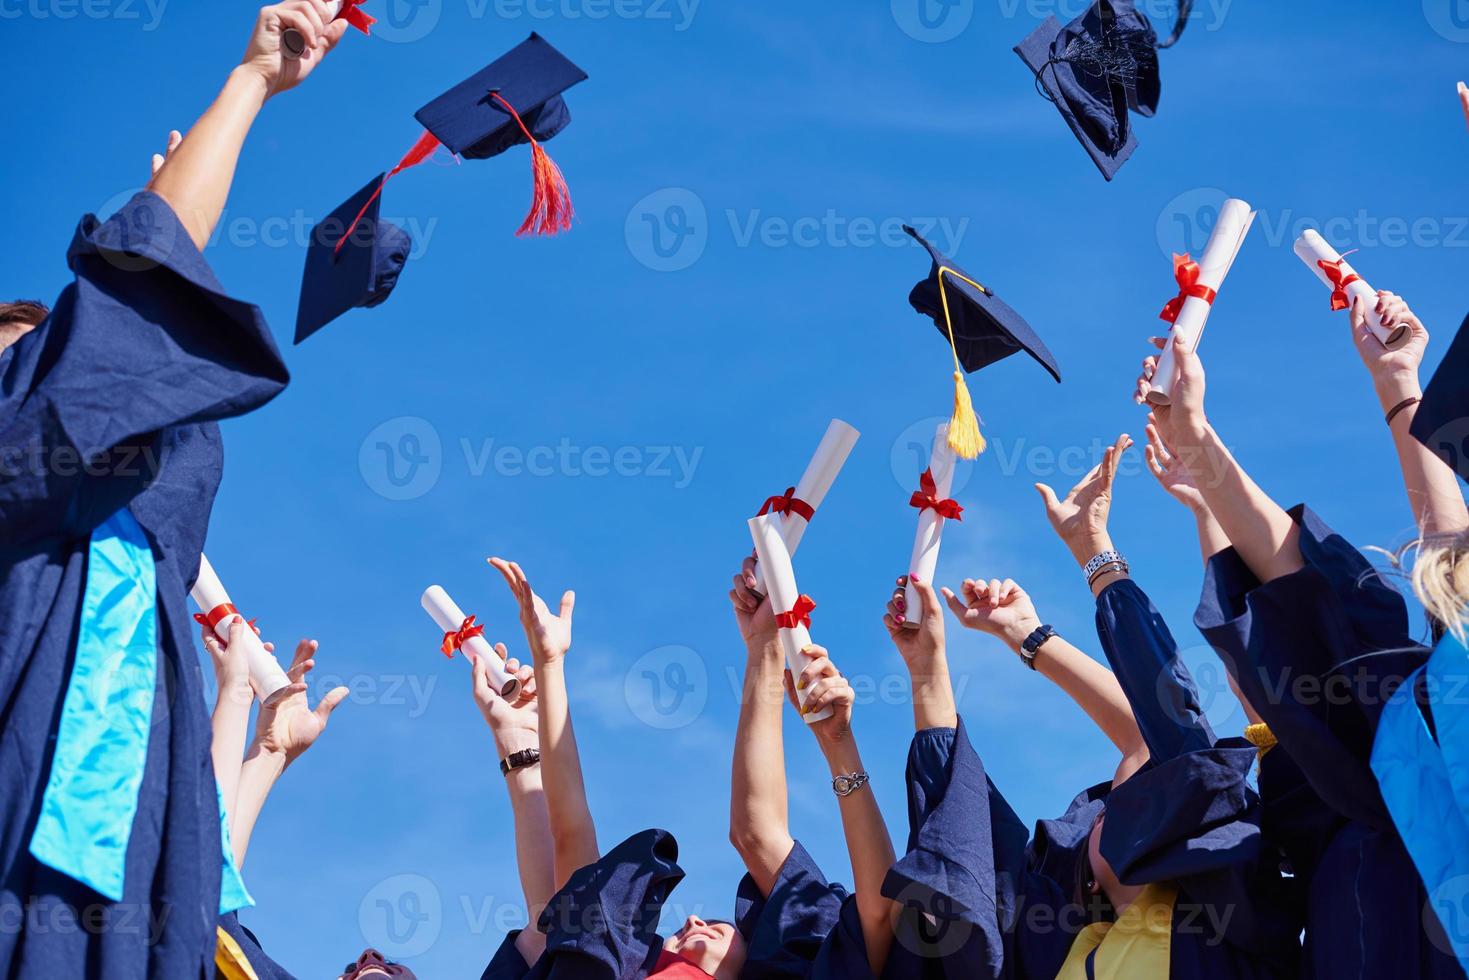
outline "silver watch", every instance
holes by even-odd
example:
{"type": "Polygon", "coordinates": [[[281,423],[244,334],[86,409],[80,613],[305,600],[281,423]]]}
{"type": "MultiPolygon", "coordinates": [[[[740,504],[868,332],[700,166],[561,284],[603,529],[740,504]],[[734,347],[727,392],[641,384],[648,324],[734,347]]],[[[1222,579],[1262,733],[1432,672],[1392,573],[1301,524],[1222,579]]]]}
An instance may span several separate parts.
{"type": "Polygon", "coordinates": [[[847,797],[869,782],[869,775],[865,770],[833,777],[832,785],[833,791],[840,797],[847,797]]]}

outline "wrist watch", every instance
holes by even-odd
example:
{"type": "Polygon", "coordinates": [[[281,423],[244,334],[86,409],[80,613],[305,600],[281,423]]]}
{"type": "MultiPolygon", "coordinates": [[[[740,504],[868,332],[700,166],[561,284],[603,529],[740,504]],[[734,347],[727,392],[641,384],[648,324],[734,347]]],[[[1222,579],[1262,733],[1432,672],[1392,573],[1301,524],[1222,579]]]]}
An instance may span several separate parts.
{"type": "Polygon", "coordinates": [[[1059,635],[1052,625],[1047,624],[1039,627],[1032,632],[1022,644],[1020,655],[1026,666],[1033,671],[1036,670],[1035,659],[1039,648],[1049,639],[1059,635]]]}
{"type": "Polygon", "coordinates": [[[510,754],[499,762],[502,774],[508,776],[510,772],[537,764],[541,761],[541,751],[537,748],[527,748],[510,754]]]}
{"type": "Polygon", "coordinates": [[[848,774],[840,775],[833,778],[832,787],[838,797],[847,797],[869,782],[869,774],[865,771],[859,771],[848,774]]]}

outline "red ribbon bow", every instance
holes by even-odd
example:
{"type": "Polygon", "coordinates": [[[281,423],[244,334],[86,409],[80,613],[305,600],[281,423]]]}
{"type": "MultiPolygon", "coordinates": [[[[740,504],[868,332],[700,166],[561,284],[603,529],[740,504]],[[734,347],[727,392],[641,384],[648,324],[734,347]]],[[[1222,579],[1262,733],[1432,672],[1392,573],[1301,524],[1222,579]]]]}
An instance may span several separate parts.
{"type": "Polygon", "coordinates": [[[814,509],[809,503],[794,496],[796,487],[791,486],[783,494],[770,497],[765,501],[757,515],[762,516],[772,512],[779,514],[788,513],[799,515],[807,521],[811,521],[814,516],[814,509]]]}
{"type": "Polygon", "coordinates": [[[799,625],[809,628],[811,623],[810,614],[816,608],[816,604],[810,596],[802,594],[797,600],[792,610],[777,614],[775,618],[777,627],[781,629],[794,629],[799,625]]]}
{"type": "Polygon", "coordinates": [[[485,627],[481,625],[475,625],[475,615],[466,616],[458,631],[449,631],[445,633],[441,649],[445,656],[452,659],[454,652],[461,649],[464,644],[470,639],[483,636],[485,627]]]}
{"type": "Polygon", "coordinates": [[[1330,300],[1332,311],[1339,311],[1347,308],[1351,305],[1345,288],[1355,282],[1363,281],[1355,272],[1344,274],[1344,257],[1333,262],[1329,262],[1325,260],[1318,260],[1318,265],[1324,272],[1333,288],[1330,300]]]}
{"type": "Polygon", "coordinates": [[[1217,291],[1199,283],[1200,266],[1190,258],[1189,253],[1179,254],[1173,254],[1174,276],[1180,290],[1178,295],[1167,303],[1160,314],[1160,319],[1172,323],[1176,322],[1188,297],[1199,298],[1212,305],[1217,295],[1217,291]]]}
{"type": "MultiPolygon", "coordinates": [[[[224,603],[210,610],[207,614],[197,613],[193,615],[193,619],[199,624],[213,630],[217,628],[218,624],[233,616],[240,615],[238,610],[232,603],[224,603]]],[[[253,630],[257,621],[258,617],[247,621],[247,625],[253,630]]]]}
{"type": "Polygon", "coordinates": [[[345,0],[335,19],[346,19],[350,25],[365,34],[370,34],[370,26],[377,22],[375,18],[357,8],[366,0],[345,0]]]}
{"type": "Polygon", "coordinates": [[[930,468],[925,470],[920,477],[920,491],[914,492],[910,499],[910,505],[922,511],[932,508],[940,517],[963,521],[961,516],[963,508],[954,499],[938,499],[936,483],[930,468]]]}

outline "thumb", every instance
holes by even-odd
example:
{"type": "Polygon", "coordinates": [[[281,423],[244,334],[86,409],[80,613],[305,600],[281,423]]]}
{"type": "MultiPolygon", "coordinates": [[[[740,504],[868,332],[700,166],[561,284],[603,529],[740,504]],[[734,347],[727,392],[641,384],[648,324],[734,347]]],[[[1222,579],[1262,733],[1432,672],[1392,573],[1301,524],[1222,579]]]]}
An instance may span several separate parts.
{"type": "Polygon", "coordinates": [[[314,711],[324,729],[331,714],[336,708],[347,696],[349,691],[347,687],[343,686],[332,689],[324,696],[314,711]]]}
{"type": "Polygon", "coordinates": [[[921,606],[921,612],[924,618],[928,618],[942,615],[941,614],[937,596],[931,584],[926,581],[921,580],[915,575],[910,573],[909,583],[919,594],[921,606]]]}
{"type": "Polygon", "coordinates": [[[1050,486],[1043,483],[1037,483],[1033,485],[1040,495],[1048,512],[1058,507],[1060,503],[1054,491],[1050,486]]]}
{"type": "Polygon", "coordinates": [[[560,618],[567,620],[569,624],[573,614],[575,603],[575,595],[574,591],[568,590],[562,595],[560,606],[560,618]]]}

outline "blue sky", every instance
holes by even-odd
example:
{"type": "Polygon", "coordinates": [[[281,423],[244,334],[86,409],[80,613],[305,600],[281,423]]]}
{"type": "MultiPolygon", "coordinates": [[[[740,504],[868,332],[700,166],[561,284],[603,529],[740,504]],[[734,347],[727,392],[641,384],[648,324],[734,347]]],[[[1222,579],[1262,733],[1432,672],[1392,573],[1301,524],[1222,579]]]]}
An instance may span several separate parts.
{"type": "MultiPolygon", "coordinates": [[[[970,379],[993,448],[956,483],[966,519],[946,534],[939,579],[1012,575],[1033,593],[1044,619],[1095,651],[1090,596],[1045,521],[1031,482],[1067,487],[1118,432],[1143,433],[1129,387],[1171,285],[1168,251],[1202,247],[1211,211],[1228,191],[1262,210],[1215,308],[1206,343],[1211,416],[1251,470],[1283,504],[1306,500],[1358,544],[1399,545],[1411,529],[1388,438],[1342,319],[1290,249],[1301,226],[1321,226],[1372,284],[1405,294],[1434,334],[1434,364],[1460,320],[1469,213],[1458,179],[1468,144],[1453,92],[1469,53],[1464,3],[1201,3],[1182,43],[1164,54],[1159,116],[1135,122],[1141,146],[1113,184],[1105,184],[1010,49],[1052,11],[1076,15],[1081,0],[958,0],[920,21],[915,0],[773,9],[666,0],[370,0],[377,36],[351,35],[315,78],[267,107],[250,138],[210,261],[232,291],[261,305],[284,346],[291,336],[307,228],[411,145],[418,106],[537,29],[592,75],[569,95],[574,124],[549,146],[575,193],[578,225],[558,240],[516,240],[530,188],[528,155],[411,170],[389,184],[382,211],[415,234],[416,253],[387,305],[353,313],[287,356],[294,382],[262,412],[226,424],[227,464],[207,550],[234,596],[282,646],[305,634],[321,640],[319,690],[338,677],[354,689],[322,742],[282,781],[257,830],[245,875],[260,905],[243,917],[281,962],[302,976],[327,976],[371,942],[430,976],[475,975],[519,913],[509,807],[463,663],[443,660],[417,596],[438,581],[515,650],[524,650],[510,599],[483,557],[516,557],[544,591],[579,590],[570,677],[592,799],[605,846],[649,824],[674,830],[689,874],[672,908],[727,916],[741,865],[726,841],[729,756],[742,654],[724,592],[750,542],[744,522],[763,498],[795,480],[830,417],[847,419],[864,435],[795,561],[801,587],[819,600],[813,633],[866,691],[855,724],[895,839],[904,836],[902,767],[911,725],[899,661],[878,621],[893,577],[907,570],[920,446],[949,407],[948,351],[905,299],[929,263],[895,228],[912,220],[1028,318],[1060,360],[1064,386],[1017,357],[970,379]],[[694,685],[665,717],[646,678],[677,679],[694,685]]],[[[149,154],[201,112],[242,49],[253,6],[133,0],[0,0],[12,86],[0,172],[13,229],[0,295],[54,297],[66,282],[65,248],[81,214],[109,211],[146,180],[149,154]]],[[[1025,820],[1056,814],[1077,790],[1112,774],[1110,748],[1066,699],[993,642],[965,633],[949,644],[964,716],[993,777],[1025,820]]],[[[1120,480],[1113,535],[1195,662],[1210,666],[1190,619],[1201,579],[1190,518],[1152,483],[1135,451],[1120,480]]],[[[795,717],[787,724],[792,826],[834,878],[848,877],[823,763],[795,717]]],[[[1241,725],[1213,668],[1199,675],[1222,730],[1241,725]]]]}

